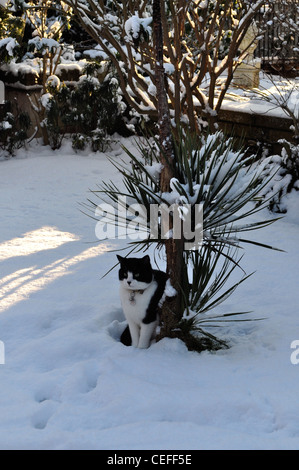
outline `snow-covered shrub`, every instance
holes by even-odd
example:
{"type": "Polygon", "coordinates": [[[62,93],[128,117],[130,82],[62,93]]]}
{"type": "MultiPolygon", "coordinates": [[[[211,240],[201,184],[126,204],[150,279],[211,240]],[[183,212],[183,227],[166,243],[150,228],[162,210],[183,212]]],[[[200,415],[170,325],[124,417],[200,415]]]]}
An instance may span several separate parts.
{"type": "Polygon", "coordinates": [[[25,22],[24,18],[15,15],[15,9],[10,1],[6,5],[0,4],[0,62],[10,62],[15,55],[19,52],[20,48],[19,44],[22,38],[25,26],[25,22]]]}
{"type": "Polygon", "coordinates": [[[124,103],[121,102],[117,92],[118,88],[118,81],[112,76],[108,74],[104,81],[100,82],[93,67],[85,71],[88,72],[81,77],[78,83],[75,87],[69,87],[64,84],[57,84],[52,78],[49,90],[51,95],[46,104],[46,124],[51,145],[54,149],[59,147],[62,139],[65,134],[71,132],[73,135],[72,139],[74,148],[81,149],[90,144],[91,148],[95,151],[99,150],[104,151],[109,145],[111,134],[116,131],[116,126],[121,118],[121,114],[125,107],[124,103]]]}
{"type": "Polygon", "coordinates": [[[27,133],[31,123],[30,119],[28,114],[23,112],[12,113],[12,107],[10,102],[6,101],[3,108],[1,113],[0,124],[0,147],[1,151],[0,156],[5,157],[12,156],[15,150],[22,147],[28,137],[27,133]]]}
{"type": "Polygon", "coordinates": [[[269,209],[274,212],[281,213],[287,212],[285,201],[285,196],[292,191],[299,191],[299,145],[293,144],[285,140],[278,141],[283,145],[281,155],[275,155],[270,158],[270,164],[276,167],[277,171],[276,176],[265,188],[264,195],[269,201],[269,209]]]}
{"type": "Polygon", "coordinates": [[[38,57],[43,56],[44,62],[49,58],[55,49],[54,54],[51,58],[50,68],[57,48],[57,44],[64,30],[69,24],[71,16],[71,9],[61,0],[54,1],[46,0],[32,0],[26,1],[20,0],[18,1],[9,1],[0,6],[0,55],[1,61],[9,61],[14,57],[17,61],[21,61],[28,57],[32,57],[31,51],[38,57]]]}
{"type": "Polygon", "coordinates": [[[5,62],[10,62],[13,58],[19,48],[19,45],[17,41],[13,38],[4,38],[0,40],[0,60],[2,63],[5,62]]]}
{"type": "MultiPolygon", "coordinates": [[[[180,2],[173,0],[161,3],[161,21],[164,39],[163,56],[158,63],[164,68],[167,85],[168,102],[173,123],[178,126],[183,122],[188,122],[191,131],[199,130],[208,121],[212,129],[215,124],[216,115],[221,108],[224,97],[233,77],[233,60],[237,55],[241,41],[263,3],[263,0],[240,2],[236,0],[225,1],[221,0],[180,2]],[[222,87],[218,88],[220,79],[222,87]]],[[[122,1],[99,2],[91,0],[80,2],[73,0],[65,0],[72,8],[79,22],[98,45],[97,52],[101,52],[114,66],[119,77],[123,95],[130,107],[140,114],[157,119],[159,101],[156,92],[155,70],[154,11],[154,3],[136,0],[128,2],[122,1]]]]}
{"type": "Polygon", "coordinates": [[[294,188],[299,190],[299,144],[293,144],[284,140],[285,141],[279,141],[284,145],[282,152],[282,162],[281,164],[283,171],[291,176],[291,179],[286,189],[288,193],[294,188]]]}
{"type": "MultiPolygon", "coordinates": [[[[237,248],[248,242],[241,234],[267,225],[273,221],[248,221],[248,218],[266,206],[267,202],[263,200],[259,206],[254,204],[275,173],[270,171],[266,179],[262,177],[268,164],[267,160],[256,162],[246,157],[242,149],[236,150],[234,140],[219,132],[201,138],[182,134],[175,145],[173,158],[174,176],[171,180],[169,193],[161,192],[160,175],[162,167],[160,160],[161,149],[158,143],[149,142],[139,146],[140,156],[127,152],[131,159],[130,165],[124,161],[111,161],[123,176],[124,188],[121,193],[125,200],[123,209],[127,215],[123,223],[130,224],[136,215],[127,210],[129,205],[134,203],[134,208],[139,207],[143,208],[138,215],[138,222],[147,234],[140,239],[130,242],[130,248],[137,250],[145,249],[152,244],[164,253],[165,240],[160,217],[155,222],[159,227],[153,238],[151,211],[152,204],[170,207],[174,204],[181,208],[182,221],[189,212],[193,231],[202,230],[202,244],[183,250],[183,281],[180,287],[183,294],[184,309],[185,313],[181,321],[170,334],[182,338],[191,349],[216,349],[226,344],[203,329],[204,322],[211,323],[221,319],[214,313],[209,317],[209,312],[226,299],[234,291],[238,284],[247,278],[243,271],[240,281],[228,286],[232,272],[241,266],[237,248]],[[203,210],[203,229],[195,226],[197,220],[196,213],[200,206],[203,210]]],[[[92,193],[106,203],[109,198],[113,209],[112,214],[116,213],[122,203],[119,199],[119,188],[111,181],[102,183],[99,190],[92,193]]],[[[89,200],[88,208],[94,211],[98,203],[89,200]]],[[[233,312],[225,316],[240,314],[242,312],[233,312]]],[[[184,232],[179,235],[184,238],[184,232]]]]}
{"type": "Polygon", "coordinates": [[[27,22],[31,26],[33,38],[39,38],[45,40],[52,40],[59,41],[65,28],[68,28],[72,13],[71,8],[67,6],[65,2],[61,0],[29,0],[25,2],[21,0],[19,3],[27,22]]]}
{"type": "Polygon", "coordinates": [[[85,135],[78,133],[72,136],[72,145],[73,149],[78,150],[84,150],[87,144],[87,139],[85,135]]]}

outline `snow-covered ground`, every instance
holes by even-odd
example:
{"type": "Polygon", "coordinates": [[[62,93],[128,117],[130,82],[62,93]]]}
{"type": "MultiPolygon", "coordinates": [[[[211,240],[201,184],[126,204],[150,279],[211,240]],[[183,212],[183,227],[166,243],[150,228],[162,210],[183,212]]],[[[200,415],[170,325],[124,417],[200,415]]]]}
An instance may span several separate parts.
{"type": "MultiPolygon", "coordinates": [[[[213,353],[190,353],[179,340],[165,339],[146,350],[138,350],[124,346],[117,340],[124,323],[118,295],[117,270],[101,280],[101,276],[116,263],[115,252],[108,251],[125,246],[125,241],[112,240],[98,243],[95,236],[95,221],[80,212],[80,205],[102,179],[118,181],[119,176],[103,154],[74,154],[67,142],[60,151],[55,151],[33,144],[29,151],[19,151],[17,157],[0,162],[0,208],[1,220],[0,243],[0,339],[5,349],[5,363],[0,365],[0,449],[299,449],[299,402],[298,398],[299,366],[291,363],[291,353],[296,362],[299,356],[290,344],[299,338],[299,210],[299,195],[292,195],[287,202],[289,210],[285,218],[255,234],[255,239],[285,249],[286,253],[248,246],[242,263],[248,272],[256,271],[228,300],[218,311],[253,310],[252,318],[267,318],[256,322],[234,323],[217,333],[231,341],[231,348],[213,353]]],[[[111,154],[120,153],[117,144],[111,154]]]]}

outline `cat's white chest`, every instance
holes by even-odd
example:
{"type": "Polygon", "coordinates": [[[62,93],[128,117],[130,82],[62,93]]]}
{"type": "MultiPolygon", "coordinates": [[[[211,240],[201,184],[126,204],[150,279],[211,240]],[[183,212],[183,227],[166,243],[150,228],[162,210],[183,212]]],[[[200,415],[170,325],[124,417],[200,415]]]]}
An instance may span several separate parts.
{"type": "Polygon", "coordinates": [[[126,288],[121,284],[120,287],[120,297],[124,314],[127,320],[135,323],[140,324],[144,318],[151,299],[154,294],[157,287],[156,281],[153,281],[146,289],[142,290],[134,290],[126,288]]]}

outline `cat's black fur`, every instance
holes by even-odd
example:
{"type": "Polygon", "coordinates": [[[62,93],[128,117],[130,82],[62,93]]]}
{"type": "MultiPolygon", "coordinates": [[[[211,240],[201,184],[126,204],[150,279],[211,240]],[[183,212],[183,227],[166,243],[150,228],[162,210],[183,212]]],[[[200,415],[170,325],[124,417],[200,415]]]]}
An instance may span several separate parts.
{"type": "MultiPolygon", "coordinates": [[[[146,283],[149,287],[156,280],[157,286],[147,306],[145,315],[142,321],[145,324],[149,324],[157,320],[159,312],[159,305],[164,293],[168,276],[165,272],[158,270],[152,268],[149,256],[147,255],[142,258],[124,258],[118,255],[117,256],[120,263],[119,276],[119,280],[122,281],[126,278],[128,272],[132,273],[134,279],[141,283],[146,283]]],[[[129,327],[127,326],[122,334],[120,339],[122,343],[128,346],[132,343],[129,327]]]]}

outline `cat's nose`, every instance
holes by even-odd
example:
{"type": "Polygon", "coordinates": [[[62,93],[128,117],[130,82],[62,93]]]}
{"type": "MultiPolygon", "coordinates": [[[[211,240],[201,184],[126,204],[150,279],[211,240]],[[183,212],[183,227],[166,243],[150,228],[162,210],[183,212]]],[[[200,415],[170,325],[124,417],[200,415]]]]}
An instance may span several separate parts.
{"type": "Polygon", "coordinates": [[[127,284],[130,285],[131,283],[131,281],[127,281],[127,284]]]}

